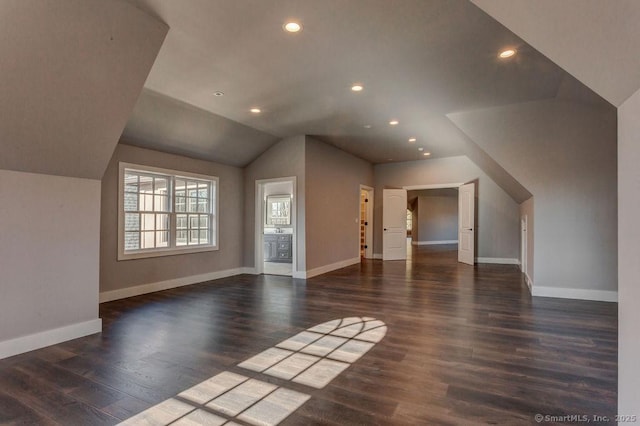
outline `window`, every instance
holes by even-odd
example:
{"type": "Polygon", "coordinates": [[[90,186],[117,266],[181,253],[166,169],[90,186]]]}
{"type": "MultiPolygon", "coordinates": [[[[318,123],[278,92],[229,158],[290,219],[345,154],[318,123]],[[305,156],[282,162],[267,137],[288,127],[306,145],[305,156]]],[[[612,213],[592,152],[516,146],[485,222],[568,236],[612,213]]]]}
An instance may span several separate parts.
{"type": "Polygon", "coordinates": [[[204,251],[217,249],[217,194],[218,178],[189,173],[121,163],[120,168],[119,197],[119,246],[118,259],[120,260],[204,251]]]}

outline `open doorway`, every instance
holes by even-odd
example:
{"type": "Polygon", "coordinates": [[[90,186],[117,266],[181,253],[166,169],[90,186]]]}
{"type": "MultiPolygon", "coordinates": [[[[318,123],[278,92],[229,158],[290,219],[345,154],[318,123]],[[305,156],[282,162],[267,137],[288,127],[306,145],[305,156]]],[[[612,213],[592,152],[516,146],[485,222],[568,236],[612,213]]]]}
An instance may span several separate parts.
{"type": "Polygon", "coordinates": [[[527,232],[528,218],[526,214],[521,217],[521,257],[520,262],[521,272],[526,275],[527,273],[527,262],[528,258],[527,251],[528,244],[527,237],[527,232]]]}
{"type": "Polygon", "coordinates": [[[432,189],[408,190],[407,195],[408,212],[407,221],[412,228],[407,234],[413,246],[429,245],[458,244],[458,188],[437,188],[432,189]]]}
{"type": "Polygon", "coordinates": [[[277,275],[292,276],[296,269],[296,222],[295,177],[260,180],[256,181],[256,240],[255,261],[257,273],[277,275]]]}
{"type": "Polygon", "coordinates": [[[359,252],[361,258],[373,258],[373,205],[374,189],[365,185],[360,185],[359,232],[359,252]]]}
{"type": "Polygon", "coordinates": [[[403,260],[407,258],[408,245],[406,225],[406,209],[412,210],[412,203],[408,201],[408,192],[416,190],[452,190],[451,195],[457,194],[457,197],[452,197],[451,203],[457,214],[450,222],[452,231],[445,237],[441,236],[424,238],[420,233],[420,220],[412,221],[412,246],[423,245],[456,244],[458,255],[458,261],[471,265],[475,265],[475,254],[477,250],[476,225],[478,220],[476,207],[478,202],[477,191],[477,180],[465,183],[405,186],[401,189],[384,189],[382,207],[382,260],[403,260]]]}

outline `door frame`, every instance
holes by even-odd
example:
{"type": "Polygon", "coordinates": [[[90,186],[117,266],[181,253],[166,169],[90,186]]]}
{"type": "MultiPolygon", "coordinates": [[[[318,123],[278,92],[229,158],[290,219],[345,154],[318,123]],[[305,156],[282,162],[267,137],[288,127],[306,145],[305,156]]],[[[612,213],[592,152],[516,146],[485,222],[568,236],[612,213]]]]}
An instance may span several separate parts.
{"type": "Polygon", "coordinates": [[[457,189],[461,186],[465,184],[464,182],[460,183],[448,183],[440,184],[418,185],[411,185],[403,186],[402,189],[406,189],[407,191],[412,190],[433,189],[437,189],[452,188],[457,189]]]}
{"type": "MultiPolygon", "coordinates": [[[[415,185],[406,185],[401,188],[408,190],[406,191],[414,190],[437,189],[443,189],[450,188],[458,190],[460,186],[464,185],[466,182],[456,182],[452,183],[435,184],[415,185]]],[[[458,209],[459,211],[459,206],[458,209]]]]}
{"type": "Polygon", "coordinates": [[[528,276],[527,270],[528,264],[527,260],[528,252],[527,248],[528,242],[528,218],[526,214],[521,216],[521,251],[520,268],[522,273],[528,276]]]}
{"type": "MultiPolygon", "coordinates": [[[[358,223],[360,220],[360,195],[362,191],[366,191],[369,202],[367,203],[366,214],[366,220],[369,224],[366,228],[365,239],[366,247],[364,258],[369,259],[374,259],[373,250],[373,239],[374,217],[374,188],[366,185],[360,184],[358,194],[358,223]]],[[[360,255],[360,223],[359,222],[358,230],[358,255],[360,255]]]]}
{"type": "Polygon", "coordinates": [[[255,215],[254,238],[254,264],[256,274],[264,274],[263,240],[265,216],[266,215],[265,192],[265,185],[271,183],[277,183],[292,182],[292,188],[291,222],[292,226],[292,276],[298,272],[297,265],[297,180],[296,176],[265,179],[256,179],[255,184],[255,215]]]}

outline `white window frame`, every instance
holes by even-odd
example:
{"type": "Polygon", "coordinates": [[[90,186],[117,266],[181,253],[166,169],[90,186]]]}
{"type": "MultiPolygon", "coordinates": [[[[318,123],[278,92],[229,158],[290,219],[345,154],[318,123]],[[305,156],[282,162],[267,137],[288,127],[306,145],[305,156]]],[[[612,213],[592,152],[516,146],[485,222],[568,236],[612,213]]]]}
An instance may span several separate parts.
{"type": "Polygon", "coordinates": [[[123,162],[119,162],[118,194],[118,250],[117,261],[175,255],[219,250],[219,177],[161,168],[123,162]],[[171,207],[168,212],[170,225],[169,224],[170,247],[143,249],[126,252],[124,248],[125,244],[125,237],[124,185],[125,173],[126,169],[147,173],[154,173],[169,176],[171,181],[170,203],[171,207]],[[215,200],[211,205],[213,218],[210,233],[210,244],[176,246],[176,234],[175,189],[174,185],[175,179],[187,178],[210,181],[212,183],[210,196],[215,200]]]}

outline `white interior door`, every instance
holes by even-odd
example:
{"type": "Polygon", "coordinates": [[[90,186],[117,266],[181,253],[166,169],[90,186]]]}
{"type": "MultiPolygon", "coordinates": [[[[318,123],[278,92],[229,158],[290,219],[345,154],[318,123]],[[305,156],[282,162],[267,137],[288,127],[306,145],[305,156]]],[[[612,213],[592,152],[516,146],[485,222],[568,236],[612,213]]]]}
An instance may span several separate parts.
{"type": "Polygon", "coordinates": [[[475,196],[475,184],[472,183],[459,186],[459,247],[458,258],[459,262],[465,263],[470,265],[474,265],[475,257],[475,204],[474,200],[475,196]]]}
{"type": "Polygon", "coordinates": [[[406,227],[407,191],[403,189],[383,189],[383,260],[405,260],[407,256],[406,227]]]}

